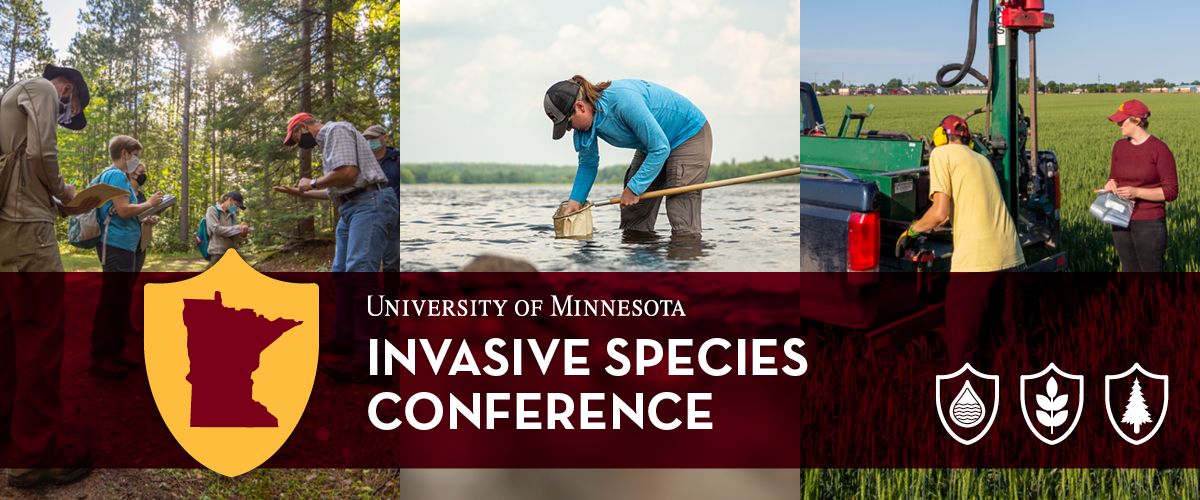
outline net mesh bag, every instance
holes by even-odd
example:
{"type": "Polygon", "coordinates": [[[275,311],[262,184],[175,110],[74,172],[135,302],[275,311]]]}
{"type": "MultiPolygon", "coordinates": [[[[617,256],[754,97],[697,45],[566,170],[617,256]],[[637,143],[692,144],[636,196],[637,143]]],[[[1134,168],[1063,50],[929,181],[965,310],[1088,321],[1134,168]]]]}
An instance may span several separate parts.
{"type": "Polygon", "coordinates": [[[557,238],[583,238],[590,237],[593,232],[593,222],[591,213],[592,203],[587,201],[580,210],[570,214],[565,214],[568,202],[563,202],[557,210],[553,218],[555,233],[557,238]]]}

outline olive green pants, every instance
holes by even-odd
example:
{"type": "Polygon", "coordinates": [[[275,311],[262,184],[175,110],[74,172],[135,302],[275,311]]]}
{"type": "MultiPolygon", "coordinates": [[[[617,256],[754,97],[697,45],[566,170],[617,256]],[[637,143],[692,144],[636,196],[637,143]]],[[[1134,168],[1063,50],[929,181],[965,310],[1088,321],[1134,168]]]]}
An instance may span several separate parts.
{"type": "MultiPolygon", "coordinates": [[[[710,166],[712,150],[712,135],[710,126],[707,121],[700,131],[671,151],[659,174],[647,188],[646,192],[704,183],[710,166]]],[[[693,191],[666,197],[666,212],[674,234],[701,233],[701,213],[702,191],[693,191]]],[[[638,201],[635,205],[622,209],[620,228],[638,231],[654,231],[662,197],[638,201]]],[[[641,167],[647,155],[639,150],[635,154],[624,180],[626,185],[641,167]]]]}
{"type": "Polygon", "coordinates": [[[0,220],[0,259],[0,272],[64,272],[58,245],[54,223],[49,222],[13,222],[0,220]]]}

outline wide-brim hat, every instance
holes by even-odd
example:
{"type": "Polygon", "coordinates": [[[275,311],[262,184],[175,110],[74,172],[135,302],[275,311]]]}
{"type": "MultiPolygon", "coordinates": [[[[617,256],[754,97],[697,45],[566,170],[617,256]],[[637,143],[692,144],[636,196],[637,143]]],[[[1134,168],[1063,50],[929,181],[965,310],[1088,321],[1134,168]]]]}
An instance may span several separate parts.
{"type": "Polygon", "coordinates": [[[73,115],[69,124],[61,125],[65,128],[72,130],[81,130],[86,127],[87,123],[85,111],[90,102],[90,90],[82,75],[78,70],[68,67],[60,67],[50,64],[46,64],[42,77],[50,81],[60,77],[66,78],[78,90],[74,94],[78,95],[80,102],[80,110],[77,114],[73,115]]]}

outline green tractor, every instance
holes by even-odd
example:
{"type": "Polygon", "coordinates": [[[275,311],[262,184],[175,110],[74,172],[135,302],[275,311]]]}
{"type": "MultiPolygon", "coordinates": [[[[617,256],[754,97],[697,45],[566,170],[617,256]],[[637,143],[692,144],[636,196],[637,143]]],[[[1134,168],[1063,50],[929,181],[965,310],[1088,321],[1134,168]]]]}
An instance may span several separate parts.
{"type": "MultiPolygon", "coordinates": [[[[811,85],[801,82],[800,165],[813,175],[801,180],[801,231],[806,237],[801,249],[802,270],[840,275],[828,285],[843,292],[823,299],[814,295],[810,310],[823,321],[869,330],[894,329],[897,321],[930,322],[923,314],[941,317],[936,298],[909,299],[933,287],[918,275],[949,270],[953,250],[951,226],[921,237],[919,244],[898,259],[893,252],[895,239],[930,205],[928,162],[933,146],[925,137],[914,138],[903,132],[862,130],[874,107],[856,114],[847,106],[836,129],[828,126],[811,85]],[[820,311],[842,311],[836,315],[820,311]]],[[[987,85],[986,106],[962,114],[966,118],[982,114],[984,125],[972,134],[973,148],[992,162],[1004,198],[1027,254],[1028,271],[1058,271],[1067,266],[1067,254],[1059,248],[1061,187],[1056,154],[1036,149],[1036,89],[1031,89],[1028,115],[1018,101],[1017,78],[1017,34],[1029,32],[1031,81],[1036,81],[1036,32],[1053,27],[1053,16],[1042,12],[1041,0],[992,0],[991,13],[995,28],[989,30],[989,78],[971,68],[976,40],[975,21],[979,0],[973,0],[969,49],[965,63],[945,65],[937,74],[938,85],[951,88],[969,74],[987,85]],[[951,71],[958,71],[952,79],[944,78],[951,71]]]]}

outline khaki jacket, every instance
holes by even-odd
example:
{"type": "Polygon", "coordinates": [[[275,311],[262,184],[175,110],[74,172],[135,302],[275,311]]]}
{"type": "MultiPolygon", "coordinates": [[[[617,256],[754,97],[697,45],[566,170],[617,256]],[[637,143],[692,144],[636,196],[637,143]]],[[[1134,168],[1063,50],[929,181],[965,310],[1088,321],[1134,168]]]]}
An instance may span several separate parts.
{"type": "Polygon", "coordinates": [[[0,150],[7,152],[15,150],[22,142],[27,140],[26,156],[19,159],[4,204],[0,209],[0,219],[15,222],[53,222],[58,215],[58,210],[51,197],[66,198],[67,188],[59,168],[57,142],[57,120],[59,101],[55,88],[49,80],[38,77],[18,82],[8,89],[0,103],[0,150]]]}
{"type": "Polygon", "coordinates": [[[241,242],[247,235],[243,233],[235,234],[239,229],[239,225],[234,219],[234,214],[221,210],[214,206],[210,206],[206,213],[206,228],[209,233],[209,247],[208,251],[210,255],[224,254],[230,248],[241,242]]]}

